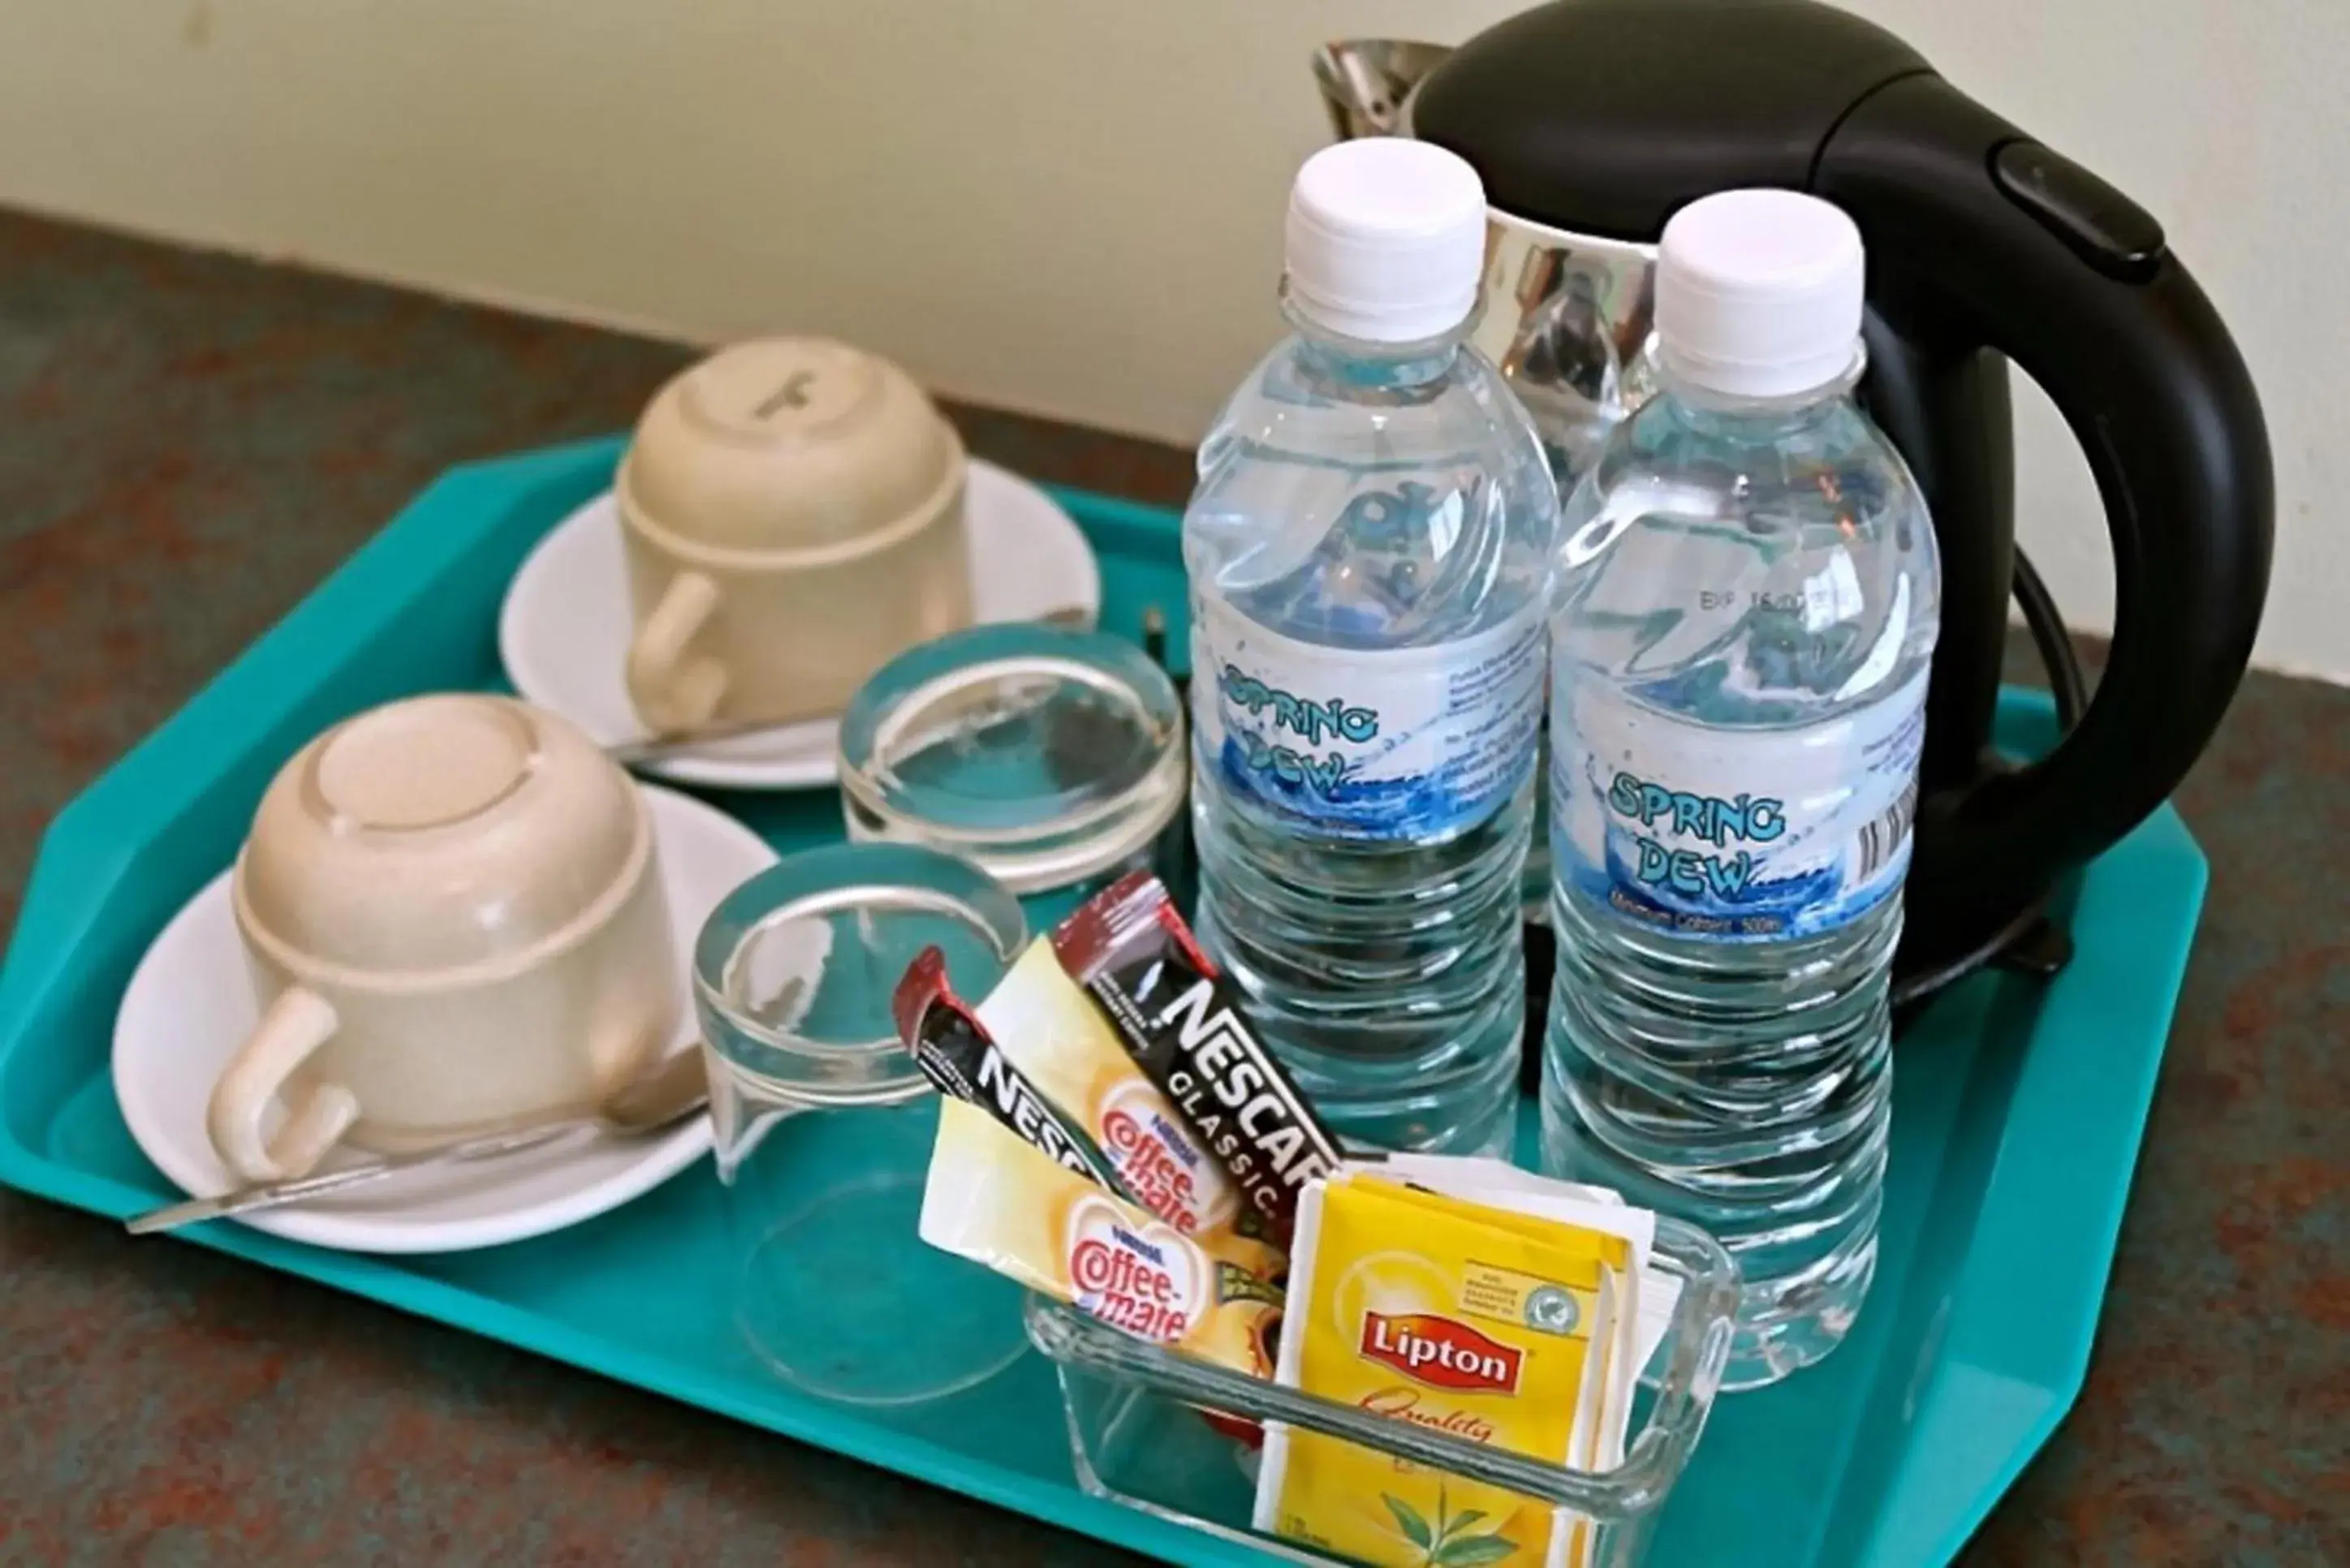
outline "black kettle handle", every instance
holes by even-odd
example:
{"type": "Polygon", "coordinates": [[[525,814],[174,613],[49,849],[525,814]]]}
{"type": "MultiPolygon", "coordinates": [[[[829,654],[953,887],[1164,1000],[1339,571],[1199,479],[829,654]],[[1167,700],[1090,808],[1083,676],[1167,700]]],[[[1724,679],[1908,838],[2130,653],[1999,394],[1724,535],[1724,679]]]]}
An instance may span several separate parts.
{"type": "MultiPolygon", "coordinates": [[[[2214,311],[2145,214],[2093,176],[2034,143],[1929,72],[1891,81],[1854,108],[1822,151],[1812,189],[1852,213],[1869,247],[1873,296],[1930,319],[1917,327],[1947,346],[1923,421],[1929,465],[1937,435],[1980,444],[1986,410],[2003,410],[2006,392],[1995,353],[2021,367],[2049,393],[2084,448],[2107,514],[2116,576],[2116,626],[2103,678],[2082,722],[2052,753],[2023,769],[1991,774],[1919,819],[1913,877],[1955,894],[2045,886],[2117,841],[2169,795],[2209,740],[2246,669],[2266,593],[2272,552],[2273,483],[2267,434],[2249,371],[2214,311]]],[[[1951,470],[1986,467],[1983,452],[1950,454],[1951,470]]],[[[2003,420],[1999,442],[1991,484],[2006,484],[2003,420]]],[[[1988,588],[2004,604],[2005,576],[1988,588]]]]}

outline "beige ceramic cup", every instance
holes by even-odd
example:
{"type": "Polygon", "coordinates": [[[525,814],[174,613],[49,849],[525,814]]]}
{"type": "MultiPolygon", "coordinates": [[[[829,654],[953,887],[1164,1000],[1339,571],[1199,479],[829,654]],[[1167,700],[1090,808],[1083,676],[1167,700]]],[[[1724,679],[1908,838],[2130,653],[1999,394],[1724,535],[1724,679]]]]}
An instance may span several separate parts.
{"type": "Polygon", "coordinates": [[[341,1140],[387,1151],[427,1146],[595,1106],[644,1070],[666,1045],[681,1010],[681,989],[648,807],[631,781],[568,722],[507,698],[450,693],[400,701],[341,722],[305,745],[266,790],[233,877],[233,908],[264,1015],[215,1085],[207,1123],[215,1149],[240,1179],[266,1180],[304,1173],[341,1140]]]}
{"type": "Polygon", "coordinates": [[[735,345],[680,374],[660,390],[639,421],[616,483],[634,617],[625,681],[638,716],[656,733],[687,732],[713,723],[787,722],[838,712],[866,676],[902,650],[969,624],[972,615],[963,509],[966,461],[958,435],[920,389],[898,367],[836,341],[779,337],[735,345]]]}

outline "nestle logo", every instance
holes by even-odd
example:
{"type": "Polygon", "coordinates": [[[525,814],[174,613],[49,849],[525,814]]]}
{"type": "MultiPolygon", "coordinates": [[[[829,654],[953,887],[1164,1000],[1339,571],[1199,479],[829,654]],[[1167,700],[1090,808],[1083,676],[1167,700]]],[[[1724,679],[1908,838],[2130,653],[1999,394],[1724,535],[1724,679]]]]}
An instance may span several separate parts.
{"type": "Polygon", "coordinates": [[[1161,1114],[1151,1110],[1149,1119],[1152,1132],[1168,1151],[1187,1168],[1196,1168],[1200,1162],[1200,1153],[1193,1146],[1189,1134],[1174,1126],[1161,1114]]]}
{"type": "Polygon", "coordinates": [[[1153,1263],[1164,1267],[1166,1259],[1160,1250],[1123,1228],[1113,1224],[1110,1228],[1113,1236],[1117,1241],[1128,1250],[1147,1259],[1153,1263]]]}
{"type": "Polygon", "coordinates": [[[1365,1314],[1359,1354],[1430,1386],[1457,1391],[1515,1393],[1524,1352],[1496,1341],[1467,1324],[1430,1314],[1365,1314]]]}

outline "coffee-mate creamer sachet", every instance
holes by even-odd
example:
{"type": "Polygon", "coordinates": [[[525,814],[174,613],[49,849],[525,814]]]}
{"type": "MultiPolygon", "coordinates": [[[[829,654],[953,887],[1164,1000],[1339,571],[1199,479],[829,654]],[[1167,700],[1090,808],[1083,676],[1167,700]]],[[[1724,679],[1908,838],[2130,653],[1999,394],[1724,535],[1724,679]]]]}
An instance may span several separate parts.
{"type": "Polygon", "coordinates": [[[1093,999],[1065,971],[1049,938],[1039,938],[975,1011],[997,1048],[1072,1119],[1084,1126],[1109,1158],[1127,1191],[1140,1204],[1187,1234],[1230,1230],[1243,1215],[1238,1189],[1219,1163],[1128,1054],[1093,999]]]}
{"type": "Polygon", "coordinates": [[[1255,1376],[1264,1376],[1272,1364],[1283,1299],[1277,1286],[1253,1265],[1256,1254],[1232,1255],[1243,1244],[1227,1236],[1196,1239],[1110,1192],[1013,1132],[976,1104],[943,1099],[920,1222],[923,1241],[976,1262],[1128,1333],[1255,1376]]]}
{"type": "Polygon", "coordinates": [[[1226,1224],[1189,1234],[1138,1202],[1095,1136],[1007,1057],[980,1019],[964,1009],[945,984],[943,958],[933,950],[917,959],[897,993],[900,1031],[922,1069],[944,1094],[919,1225],[923,1241],[975,1262],[1137,1335],[1261,1377],[1271,1371],[1282,1302],[1283,1254],[1264,1241],[1239,1236],[1226,1224]]]}
{"type": "MultiPolygon", "coordinates": [[[[1558,1463],[1587,1452],[1608,1379],[1602,1349],[1612,1339],[1632,1250],[1626,1239],[1588,1229],[1544,1224],[1357,1173],[1345,1173],[1309,1191],[1300,1210],[1279,1368],[1280,1382],[1388,1418],[1558,1463]]],[[[1255,1527],[1320,1550],[1399,1568],[1534,1568],[1579,1559],[1587,1533],[1550,1504],[1314,1433],[1270,1426],[1257,1494],[1255,1527]]]]}

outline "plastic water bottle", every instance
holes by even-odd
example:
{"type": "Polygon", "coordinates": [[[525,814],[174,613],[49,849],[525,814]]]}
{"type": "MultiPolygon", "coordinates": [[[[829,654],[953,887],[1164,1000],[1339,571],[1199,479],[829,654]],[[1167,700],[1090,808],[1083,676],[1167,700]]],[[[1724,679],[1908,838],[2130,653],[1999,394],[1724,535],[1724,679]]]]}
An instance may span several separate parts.
{"type": "Polygon", "coordinates": [[[1918,489],[1899,456],[1856,405],[1864,256],[1857,229],[1834,206],[1788,191],[1739,191],[1702,199],[1664,230],[1656,287],[1658,395],[1617,431],[1565,507],[1552,629],[1552,911],[1559,947],[1543,1086],[1544,1165],[1709,1228],[1741,1259],[1746,1282],[1729,1386],[1770,1382],[1832,1351],[1854,1320],[1873,1275],[1890,1108],[1888,973],[1898,934],[1939,587],[1936,543],[1918,489]]]}
{"type": "Polygon", "coordinates": [[[1342,1139],[1388,1148],[1491,1151],[1507,1145],[1514,1114],[1524,1003],[1520,877],[1528,846],[1542,683],[1544,594],[1557,518],[1557,495],[1531,421],[1492,363],[1465,344],[1482,275],[1485,203],[1478,176],[1458,157],[1424,142],[1376,138],[1326,149],[1297,175],[1288,215],[1284,310],[1295,331],[1242,383],[1206,439],[1183,535],[1192,612],[1193,795],[1202,939],[1239,986],[1253,1023],[1342,1139]]]}

